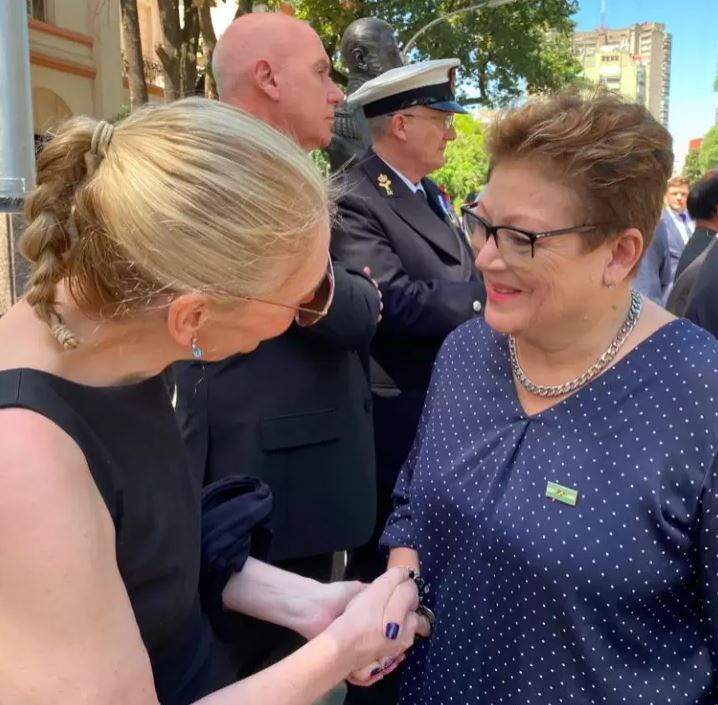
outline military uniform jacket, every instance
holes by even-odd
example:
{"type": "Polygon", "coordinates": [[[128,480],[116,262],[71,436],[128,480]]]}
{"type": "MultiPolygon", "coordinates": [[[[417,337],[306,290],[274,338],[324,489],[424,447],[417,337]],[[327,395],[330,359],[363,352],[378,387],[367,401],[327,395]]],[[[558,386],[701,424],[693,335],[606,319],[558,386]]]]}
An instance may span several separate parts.
{"type": "Polygon", "coordinates": [[[429,178],[421,179],[426,195],[414,194],[391,168],[370,150],[347,174],[332,235],[332,250],[337,259],[356,268],[369,267],[382,292],[384,304],[382,319],[372,345],[372,384],[375,392],[393,388],[403,391],[427,388],[433,361],[444,338],[457,326],[482,312],[486,292],[474,266],[470,247],[453,212],[444,205],[438,188],[429,178]]]}
{"type": "Polygon", "coordinates": [[[382,318],[371,346],[371,377],[374,402],[374,422],[379,500],[378,522],[381,526],[388,513],[388,496],[412,443],[418,424],[435,357],[444,339],[455,327],[482,312],[486,292],[475,269],[469,245],[452,213],[443,206],[439,188],[428,179],[421,179],[426,195],[414,194],[394,171],[371,150],[346,173],[345,191],[338,204],[338,216],[332,231],[332,251],[338,259],[356,268],[368,266],[379,285],[384,303],[382,318]]]}

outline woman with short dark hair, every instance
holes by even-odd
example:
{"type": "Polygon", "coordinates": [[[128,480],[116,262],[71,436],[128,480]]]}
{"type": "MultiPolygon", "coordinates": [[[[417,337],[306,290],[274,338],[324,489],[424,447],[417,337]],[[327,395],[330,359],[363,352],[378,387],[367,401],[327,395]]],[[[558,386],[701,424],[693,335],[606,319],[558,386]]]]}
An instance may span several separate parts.
{"type": "Polygon", "coordinates": [[[419,565],[436,619],[433,637],[409,656],[403,680],[402,703],[414,705],[482,704],[638,703],[707,705],[718,701],[718,681],[714,670],[718,652],[718,342],[685,320],[679,320],[631,290],[631,280],[660,215],[664,191],[673,163],[670,134],[643,108],[607,94],[588,101],[571,95],[534,99],[507,114],[490,132],[486,143],[494,167],[480,201],[463,209],[489,296],[484,317],[463,325],[448,337],[438,357],[417,438],[396,486],[395,508],[382,540],[391,550],[390,565],[419,565]]]}

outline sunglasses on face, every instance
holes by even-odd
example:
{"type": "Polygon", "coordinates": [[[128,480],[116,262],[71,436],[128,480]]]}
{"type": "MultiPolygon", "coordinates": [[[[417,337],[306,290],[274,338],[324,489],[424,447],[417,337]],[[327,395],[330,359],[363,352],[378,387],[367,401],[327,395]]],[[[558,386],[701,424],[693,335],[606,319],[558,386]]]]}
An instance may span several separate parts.
{"type": "Polygon", "coordinates": [[[325,275],[315,291],[311,300],[305,305],[291,305],[254,297],[240,297],[246,300],[293,310],[295,311],[295,323],[301,327],[308,327],[316,324],[327,314],[333,302],[335,287],[335,280],[333,266],[331,258],[329,258],[325,275]]]}

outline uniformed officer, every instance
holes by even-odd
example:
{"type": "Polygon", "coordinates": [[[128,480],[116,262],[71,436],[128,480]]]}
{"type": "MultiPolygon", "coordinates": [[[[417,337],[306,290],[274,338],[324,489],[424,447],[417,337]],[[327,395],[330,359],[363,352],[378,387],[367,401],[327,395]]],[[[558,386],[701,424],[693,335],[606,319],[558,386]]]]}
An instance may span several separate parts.
{"type": "MultiPolygon", "coordinates": [[[[454,74],[460,63],[457,58],[422,62],[393,69],[369,81],[350,96],[349,100],[363,107],[373,138],[373,147],[347,174],[346,193],[339,200],[339,214],[331,236],[334,255],[349,266],[369,266],[384,296],[383,317],[372,345],[372,384],[380,502],[379,532],[390,508],[390,495],[398,472],[410,448],[417,426],[435,357],[444,338],[459,324],[481,313],[485,299],[485,289],[474,266],[471,249],[451,208],[447,206],[436,184],[426,176],[443,165],[446,145],[457,137],[453,126],[454,114],[468,112],[454,100],[454,74]]],[[[364,580],[383,570],[383,558],[373,548],[354,555],[353,571],[364,580]]]]}

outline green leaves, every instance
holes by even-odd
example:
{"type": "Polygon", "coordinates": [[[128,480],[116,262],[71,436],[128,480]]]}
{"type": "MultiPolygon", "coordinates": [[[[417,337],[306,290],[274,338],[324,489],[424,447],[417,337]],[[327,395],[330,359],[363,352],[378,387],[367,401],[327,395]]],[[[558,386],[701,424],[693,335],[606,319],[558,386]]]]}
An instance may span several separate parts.
{"type": "Polygon", "coordinates": [[[471,115],[456,115],[455,126],[457,133],[457,139],[449,144],[446,151],[446,163],[441,169],[433,173],[430,177],[439,184],[444,186],[451,197],[452,201],[460,203],[470,191],[479,191],[486,184],[488,169],[488,158],[484,150],[484,132],[481,123],[471,115]]]}
{"type": "Polygon", "coordinates": [[[703,172],[702,172],[699,161],[700,159],[700,149],[694,149],[688,153],[683,164],[682,175],[692,184],[696,182],[701,176],[703,172]]]}
{"type": "Polygon", "coordinates": [[[699,165],[702,174],[709,170],[718,168],[718,123],[708,131],[704,137],[699,156],[699,165]]]}
{"type": "MultiPolygon", "coordinates": [[[[414,49],[409,52],[411,60],[447,58],[456,56],[462,60],[460,86],[464,93],[486,106],[504,106],[527,91],[538,93],[555,90],[578,81],[580,66],[571,53],[570,37],[573,27],[571,16],[577,9],[576,0],[519,0],[509,5],[464,13],[432,27],[420,36],[414,49]]],[[[297,0],[294,4],[298,16],[309,21],[319,34],[333,59],[337,60],[341,37],[347,26],[357,18],[374,15],[386,20],[395,28],[401,46],[420,29],[439,16],[458,9],[476,4],[476,0],[297,0]]]]}

